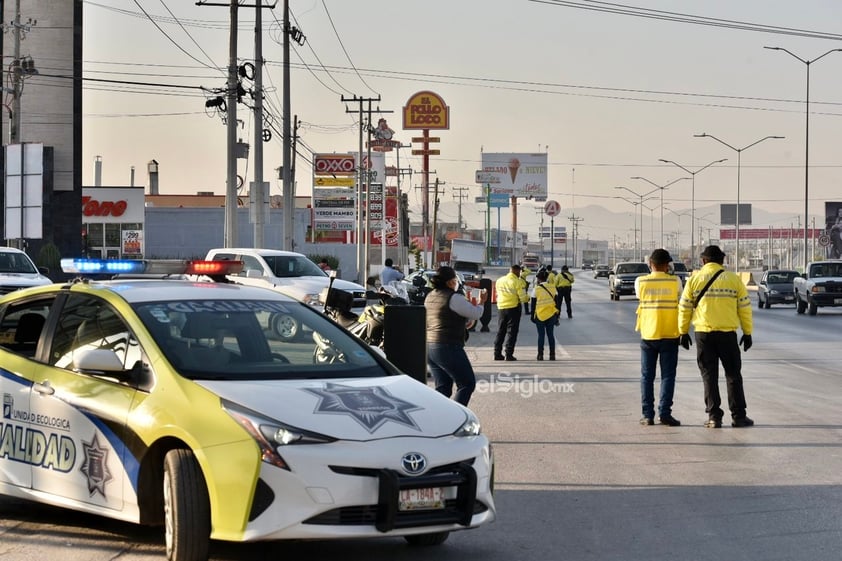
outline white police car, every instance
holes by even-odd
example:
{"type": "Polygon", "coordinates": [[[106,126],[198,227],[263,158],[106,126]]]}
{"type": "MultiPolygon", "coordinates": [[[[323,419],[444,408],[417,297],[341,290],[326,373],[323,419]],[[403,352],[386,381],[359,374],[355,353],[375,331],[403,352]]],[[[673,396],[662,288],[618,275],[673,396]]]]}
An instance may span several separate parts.
{"type": "MultiPolygon", "coordinates": [[[[477,527],[495,519],[492,450],[473,413],[399,371],[381,356],[309,306],[267,289],[232,284],[173,280],[128,279],[124,280],[84,280],[17,291],[0,299],[0,392],[4,398],[0,429],[0,493],[141,524],[163,526],[168,560],[185,561],[207,559],[209,539],[236,541],[402,536],[410,543],[432,545],[443,542],[451,531],[477,527]],[[295,315],[306,337],[282,340],[270,327],[275,313],[295,315]],[[319,359],[328,347],[332,355],[329,361],[319,359]]],[[[235,272],[242,262],[141,262],[65,260],[65,271],[206,274],[217,278],[235,272]]]]}

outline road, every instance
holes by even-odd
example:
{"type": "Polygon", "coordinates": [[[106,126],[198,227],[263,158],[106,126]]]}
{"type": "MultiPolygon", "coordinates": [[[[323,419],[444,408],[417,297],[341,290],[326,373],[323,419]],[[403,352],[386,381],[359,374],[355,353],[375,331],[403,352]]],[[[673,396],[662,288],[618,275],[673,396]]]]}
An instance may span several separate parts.
{"type": "MultiPolygon", "coordinates": [[[[248,544],[213,543],[211,560],[311,559],[507,561],[526,560],[607,561],[692,561],[711,558],[758,561],[837,561],[842,550],[842,409],[842,393],[837,354],[842,310],[823,309],[814,317],[796,315],[793,307],[776,306],[769,310],[754,309],[754,347],[742,356],[748,412],[758,425],[749,429],[706,429],[702,389],[693,350],[680,352],[674,412],[682,427],[640,426],[638,335],[633,331],[636,300],[629,296],[616,303],[609,300],[606,280],[576,270],[573,320],[561,319],[557,363],[534,361],[537,337],[533,325],[524,320],[514,363],[492,361],[492,333],[472,333],[468,348],[480,382],[471,402],[494,446],[498,521],[481,529],[453,534],[441,548],[411,549],[400,539],[351,541],[248,544]]],[[[143,561],[164,558],[160,531],[0,498],[0,561],[38,559],[143,561]]]]}

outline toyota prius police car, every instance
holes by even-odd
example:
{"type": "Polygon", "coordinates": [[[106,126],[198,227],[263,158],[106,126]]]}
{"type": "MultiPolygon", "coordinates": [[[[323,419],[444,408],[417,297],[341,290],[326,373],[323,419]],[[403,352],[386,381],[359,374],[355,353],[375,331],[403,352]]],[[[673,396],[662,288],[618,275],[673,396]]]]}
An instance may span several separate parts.
{"type": "Polygon", "coordinates": [[[4,400],[0,428],[0,493],[127,521],[164,527],[167,559],[182,561],[207,559],[209,540],[241,541],[401,536],[411,544],[434,545],[443,542],[451,531],[477,527],[495,518],[492,450],[473,413],[408,376],[342,328],[304,304],[268,289],[224,283],[142,279],[94,280],[101,273],[208,275],[220,279],[235,272],[242,262],[183,262],[62,260],[65,271],[83,275],[74,282],[25,289],[0,298],[0,391],[4,400]],[[272,331],[276,314],[293,314],[303,327],[297,339],[284,339],[272,331]]]}

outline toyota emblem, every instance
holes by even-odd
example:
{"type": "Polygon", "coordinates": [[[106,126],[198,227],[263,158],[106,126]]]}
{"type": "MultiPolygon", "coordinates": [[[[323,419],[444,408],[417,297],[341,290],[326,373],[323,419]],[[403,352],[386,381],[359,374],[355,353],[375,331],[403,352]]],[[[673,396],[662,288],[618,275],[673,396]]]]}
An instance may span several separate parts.
{"type": "Polygon", "coordinates": [[[416,475],[422,473],[426,468],[427,460],[422,454],[415,452],[405,454],[402,458],[401,464],[404,471],[411,475],[416,475]]]}

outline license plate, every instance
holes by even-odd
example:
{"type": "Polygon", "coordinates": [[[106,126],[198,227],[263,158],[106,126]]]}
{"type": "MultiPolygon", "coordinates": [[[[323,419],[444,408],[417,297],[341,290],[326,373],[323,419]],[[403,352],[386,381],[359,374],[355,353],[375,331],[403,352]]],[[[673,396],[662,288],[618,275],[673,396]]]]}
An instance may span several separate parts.
{"type": "Polygon", "coordinates": [[[786,296],[785,299],[785,301],[792,301],[794,300],[794,296],[786,296]]]}
{"type": "Polygon", "coordinates": [[[399,510],[404,511],[443,509],[445,506],[444,493],[444,489],[439,487],[432,488],[408,489],[399,490],[399,510]]]}

